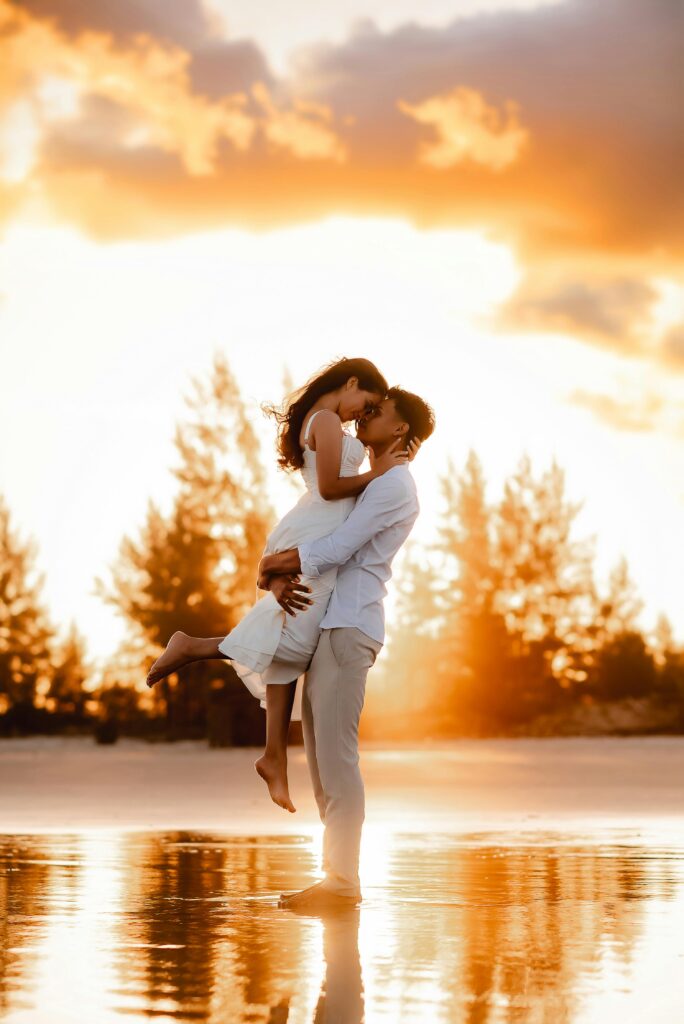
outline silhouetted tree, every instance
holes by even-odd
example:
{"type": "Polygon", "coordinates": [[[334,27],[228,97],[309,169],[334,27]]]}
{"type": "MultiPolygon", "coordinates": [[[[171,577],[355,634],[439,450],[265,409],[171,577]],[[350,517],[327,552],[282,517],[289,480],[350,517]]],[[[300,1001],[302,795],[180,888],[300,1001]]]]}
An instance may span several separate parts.
{"type": "Polygon", "coordinates": [[[101,709],[101,718],[109,721],[128,726],[130,732],[130,726],[140,720],[140,709],[139,696],[134,688],[117,683],[112,683],[108,685],[102,685],[94,692],[101,709]]]}
{"type": "MultiPolygon", "coordinates": [[[[153,648],[140,626],[134,622],[129,622],[127,631],[112,656],[97,673],[97,684],[90,696],[98,706],[98,719],[111,721],[120,726],[128,733],[148,733],[153,730],[151,720],[159,718],[160,695],[144,685],[146,660],[153,648]]],[[[161,682],[160,686],[167,687],[167,682],[161,682]]]]}
{"type": "Polygon", "coordinates": [[[497,576],[495,607],[504,616],[509,632],[517,638],[518,657],[528,660],[527,687],[535,690],[537,703],[545,704],[558,686],[567,686],[581,678],[582,653],[592,646],[586,635],[593,618],[593,540],[575,540],[571,535],[573,521],[583,504],[566,501],[564,473],[553,458],[550,469],[534,480],[529,455],[524,455],[515,474],[505,482],[503,497],[495,512],[495,561],[497,576]]]}
{"type": "MultiPolygon", "coordinates": [[[[193,377],[193,393],[185,399],[191,417],[177,426],[174,441],[181,461],[173,471],[180,485],[170,514],[165,516],[150,499],[147,518],[138,541],[124,537],[110,588],[97,578],[95,591],[138,627],[150,647],[150,662],[177,628],[194,635],[211,636],[227,634],[256,598],[256,568],[274,515],[267,497],[258,443],[236,383],[224,356],[216,353],[209,381],[205,383],[193,377]]],[[[169,721],[177,731],[191,726],[203,730],[209,678],[235,678],[231,668],[217,661],[192,664],[157,689],[166,698],[169,721]]]]}
{"type": "Polygon", "coordinates": [[[607,594],[603,597],[596,596],[597,607],[594,614],[594,624],[593,635],[596,647],[600,648],[603,644],[611,639],[635,628],[638,616],[643,607],[643,601],[637,596],[636,587],[629,574],[628,562],[625,556],[621,556],[609,577],[607,594]]]}
{"type": "Polygon", "coordinates": [[[505,482],[501,502],[488,504],[484,476],[476,452],[470,451],[462,474],[451,463],[442,480],[444,509],[436,541],[422,556],[408,559],[401,577],[397,614],[384,667],[384,697],[403,693],[405,709],[447,711],[454,726],[477,730],[479,726],[521,723],[542,712],[567,707],[583,694],[598,699],[653,695],[666,690],[675,701],[680,693],[676,658],[663,654],[660,669],[635,623],[641,606],[623,557],[611,573],[605,595],[595,584],[593,573],[593,539],[575,540],[571,525],[582,505],[565,500],[564,474],[554,459],[549,470],[535,479],[529,457],[524,454],[514,475],[505,482]]]}
{"type": "Polygon", "coordinates": [[[470,449],[462,475],[458,475],[452,462],[441,482],[445,505],[435,548],[441,558],[437,602],[441,609],[441,627],[436,648],[436,677],[438,698],[452,706],[460,717],[500,718],[513,710],[509,692],[513,676],[513,645],[502,614],[495,604],[501,576],[496,559],[493,510],[486,501],[486,485],[480,461],[475,452],[470,449]]]}
{"type": "Polygon", "coordinates": [[[595,584],[592,592],[593,612],[591,620],[582,635],[583,642],[577,647],[575,663],[583,668],[586,682],[582,689],[593,696],[603,699],[618,699],[622,697],[646,695],[655,683],[655,664],[637,627],[637,617],[644,603],[638,598],[635,585],[630,577],[627,559],[622,555],[610,574],[605,595],[595,584]],[[616,673],[626,671],[625,661],[633,656],[636,660],[621,690],[616,673]],[[636,680],[639,673],[645,673],[640,683],[636,680]]]}
{"type": "Polygon", "coordinates": [[[595,666],[591,679],[591,692],[597,697],[609,700],[630,697],[644,697],[653,694],[655,688],[657,673],[653,655],[648,649],[642,633],[632,630],[626,630],[607,640],[597,652],[595,666]]]}
{"type": "Polygon", "coordinates": [[[38,549],[34,541],[22,541],[11,526],[9,508],[4,498],[0,495],[0,713],[13,709],[21,731],[29,727],[33,707],[43,705],[50,680],[50,648],[54,630],[40,596],[45,574],[35,575],[34,563],[38,549]]]}
{"type": "Polygon", "coordinates": [[[446,507],[437,545],[443,556],[444,581],[440,598],[444,611],[438,673],[452,682],[440,687],[462,709],[504,722],[521,721],[553,706],[572,663],[576,640],[590,620],[592,604],[591,544],[571,539],[571,524],[580,507],[564,500],[564,474],[554,460],[550,469],[535,480],[528,455],[522,457],[516,473],[505,482],[502,501],[491,506],[486,502],[484,477],[477,455],[471,451],[460,479],[451,468],[443,483],[446,507]]]}
{"type": "Polygon", "coordinates": [[[448,614],[453,607],[464,603],[471,610],[480,609],[490,604],[497,585],[497,573],[494,565],[493,548],[492,511],[486,501],[486,485],[481,464],[477,454],[471,449],[468,454],[463,473],[459,475],[452,460],[448,462],[447,470],[440,482],[445,505],[436,542],[436,549],[442,557],[442,570],[444,574],[442,589],[442,605],[448,614]]]}
{"type": "Polygon", "coordinates": [[[675,705],[679,712],[678,725],[684,729],[684,647],[677,645],[674,640],[672,627],[668,617],[661,613],[657,620],[652,642],[652,647],[657,673],[656,691],[659,699],[664,703],[675,705]]]}
{"type": "Polygon", "coordinates": [[[392,713],[402,713],[426,709],[436,702],[435,687],[436,638],[439,622],[439,610],[436,604],[435,573],[425,554],[415,542],[408,541],[396,573],[397,599],[393,614],[387,654],[373,674],[373,685],[367,689],[367,719],[377,713],[387,720],[392,713]]]}
{"type": "Polygon", "coordinates": [[[46,698],[46,704],[51,711],[83,716],[85,705],[90,696],[84,687],[90,671],[86,661],[84,639],[77,629],[76,624],[72,620],[67,636],[61,644],[55,645],[50,683],[46,698]]]}

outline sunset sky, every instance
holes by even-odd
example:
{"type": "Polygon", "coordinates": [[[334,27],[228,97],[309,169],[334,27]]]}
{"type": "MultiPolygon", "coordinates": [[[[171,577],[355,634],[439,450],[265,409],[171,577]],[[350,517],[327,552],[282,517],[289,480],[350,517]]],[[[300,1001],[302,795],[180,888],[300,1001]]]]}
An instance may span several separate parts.
{"type": "Polygon", "coordinates": [[[95,575],[106,575],[124,533],[137,535],[151,496],[167,511],[175,489],[173,435],[192,376],[207,375],[214,351],[225,351],[253,413],[279,514],[291,504],[295,493],[274,469],[273,426],[259,413],[259,402],[281,398],[284,369],[297,384],[333,357],[364,355],[376,361],[389,380],[424,395],[436,409],[438,428],[413,466],[423,509],[413,536],[430,542],[440,510],[438,479],[451,457],[460,469],[471,447],[478,451],[493,501],[526,450],[538,475],[556,458],[565,471],[568,497],[583,502],[575,536],[595,535],[599,581],[624,553],[645,607],[640,623],[650,629],[662,610],[684,641],[684,116],[679,73],[684,57],[684,7],[673,0],[433,0],[338,0],[334,3],[215,0],[0,0],[0,487],[22,536],[35,538],[46,600],[59,626],[75,619],[96,659],[114,651],[124,626],[91,592],[95,575]]]}

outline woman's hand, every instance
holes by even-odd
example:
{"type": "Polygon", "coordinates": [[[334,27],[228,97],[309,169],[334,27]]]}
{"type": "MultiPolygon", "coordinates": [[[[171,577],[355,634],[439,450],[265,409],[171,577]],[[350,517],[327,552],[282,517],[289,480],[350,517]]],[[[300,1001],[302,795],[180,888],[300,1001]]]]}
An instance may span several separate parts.
{"type": "Polygon", "coordinates": [[[369,459],[372,473],[376,477],[380,476],[397,465],[404,464],[409,461],[409,453],[405,448],[397,449],[403,443],[402,438],[398,438],[390,447],[390,448],[379,457],[375,457],[372,448],[369,448],[369,459]]]}
{"type": "Polygon", "coordinates": [[[408,461],[411,462],[414,460],[421,446],[421,441],[417,438],[411,441],[410,441],[407,447],[409,453],[408,457],[408,461]]]}
{"type": "Polygon", "coordinates": [[[270,590],[281,607],[289,614],[295,616],[297,610],[305,610],[312,604],[312,600],[303,595],[310,593],[310,588],[301,583],[299,575],[280,575],[272,578],[270,585],[270,590]]]}

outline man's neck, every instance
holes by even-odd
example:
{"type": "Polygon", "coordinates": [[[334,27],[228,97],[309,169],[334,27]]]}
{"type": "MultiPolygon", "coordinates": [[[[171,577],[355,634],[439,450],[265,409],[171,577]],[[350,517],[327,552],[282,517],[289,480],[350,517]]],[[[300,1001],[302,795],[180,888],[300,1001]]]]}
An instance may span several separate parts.
{"type": "Polygon", "coordinates": [[[395,442],[397,438],[392,438],[385,442],[370,443],[369,447],[371,448],[376,458],[377,458],[384,454],[395,442]]]}

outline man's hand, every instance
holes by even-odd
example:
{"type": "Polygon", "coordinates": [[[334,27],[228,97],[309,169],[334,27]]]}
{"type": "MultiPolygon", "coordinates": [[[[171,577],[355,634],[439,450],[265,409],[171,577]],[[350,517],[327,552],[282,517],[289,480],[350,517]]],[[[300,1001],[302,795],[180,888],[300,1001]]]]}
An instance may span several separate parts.
{"type": "Polygon", "coordinates": [[[287,551],[266,555],[261,559],[258,569],[258,575],[287,574],[300,573],[301,567],[298,549],[294,548],[287,551]]]}
{"type": "Polygon", "coordinates": [[[266,591],[270,590],[270,585],[271,577],[267,574],[259,574],[257,581],[257,588],[266,591]]]}
{"type": "Polygon", "coordinates": [[[310,593],[310,588],[301,583],[298,574],[274,576],[270,584],[270,590],[282,608],[289,614],[295,616],[297,610],[305,610],[312,604],[312,600],[304,595],[310,593]]]}

